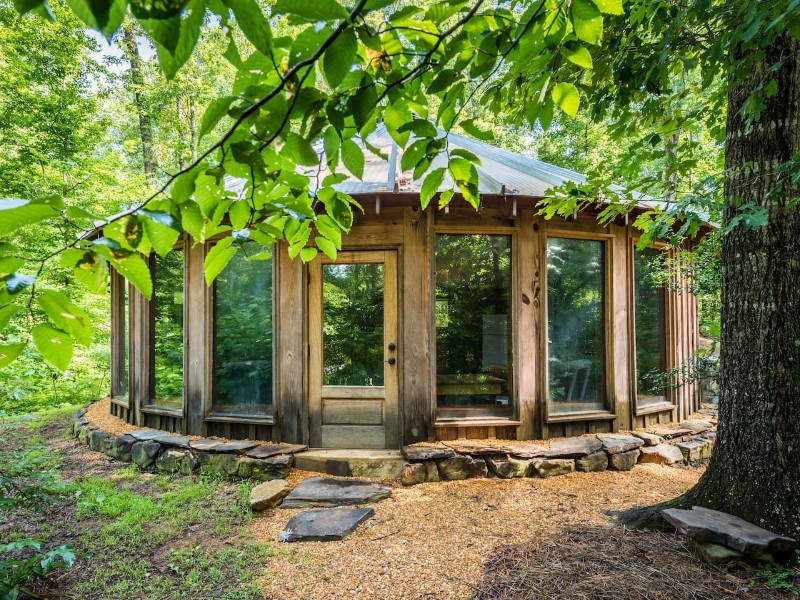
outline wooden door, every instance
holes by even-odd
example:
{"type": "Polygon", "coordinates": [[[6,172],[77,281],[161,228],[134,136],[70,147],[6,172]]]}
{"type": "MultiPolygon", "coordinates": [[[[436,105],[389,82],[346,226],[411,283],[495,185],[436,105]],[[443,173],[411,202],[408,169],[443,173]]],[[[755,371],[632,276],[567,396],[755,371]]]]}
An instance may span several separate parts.
{"type": "Polygon", "coordinates": [[[309,386],[310,441],[312,446],[334,448],[399,448],[398,396],[397,252],[379,251],[340,252],[335,263],[323,256],[309,264],[309,341],[310,345],[309,386]]]}

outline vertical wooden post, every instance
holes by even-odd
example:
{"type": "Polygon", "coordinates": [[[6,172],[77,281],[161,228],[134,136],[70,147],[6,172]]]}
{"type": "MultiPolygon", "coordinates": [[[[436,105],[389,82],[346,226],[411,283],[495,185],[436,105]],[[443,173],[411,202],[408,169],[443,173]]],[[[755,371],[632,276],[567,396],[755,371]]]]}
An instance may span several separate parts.
{"type": "Polygon", "coordinates": [[[611,277],[607,279],[611,284],[611,289],[606,296],[611,305],[611,325],[609,333],[610,341],[606,345],[607,350],[606,359],[610,363],[607,372],[611,380],[611,397],[617,420],[617,428],[627,430],[631,428],[632,420],[632,410],[630,376],[630,350],[632,343],[629,327],[630,273],[630,246],[626,228],[613,224],[609,226],[613,237],[609,245],[610,255],[605,267],[611,270],[611,277]]]}
{"type": "Polygon", "coordinates": [[[536,392],[539,355],[539,336],[543,333],[537,329],[539,306],[541,296],[540,283],[541,256],[540,251],[539,217],[535,216],[533,210],[523,210],[520,219],[518,254],[519,291],[518,314],[516,315],[517,349],[515,356],[518,377],[517,390],[519,405],[518,413],[521,424],[518,428],[517,435],[518,439],[534,439],[541,431],[541,425],[537,416],[536,392]]]}
{"type": "Polygon", "coordinates": [[[431,272],[431,250],[433,243],[433,216],[431,210],[423,211],[417,206],[404,208],[402,266],[402,333],[403,379],[401,387],[401,405],[403,429],[403,445],[432,438],[432,352],[434,341],[431,331],[433,310],[431,272]]]}
{"type": "Polygon", "coordinates": [[[184,432],[193,435],[202,435],[203,419],[205,414],[206,386],[206,370],[212,366],[206,364],[206,344],[210,341],[206,339],[206,302],[207,294],[204,276],[204,263],[205,245],[200,243],[190,246],[188,241],[185,248],[185,288],[184,292],[185,312],[185,355],[184,362],[185,366],[184,381],[185,413],[183,423],[184,432]]]}
{"type": "Polygon", "coordinates": [[[309,439],[309,422],[306,380],[304,366],[307,355],[307,340],[305,328],[307,307],[304,282],[305,270],[301,260],[290,260],[285,242],[278,242],[274,248],[274,266],[276,270],[274,300],[276,304],[274,309],[275,369],[275,400],[276,424],[274,431],[281,441],[307,444],[309,439]]]}

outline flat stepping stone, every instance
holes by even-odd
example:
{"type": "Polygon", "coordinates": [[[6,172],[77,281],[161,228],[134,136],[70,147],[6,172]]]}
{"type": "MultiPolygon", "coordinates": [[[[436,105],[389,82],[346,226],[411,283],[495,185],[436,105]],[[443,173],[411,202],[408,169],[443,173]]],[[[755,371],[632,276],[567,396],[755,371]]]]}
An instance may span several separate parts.
{"type": "Polygon", "coordinates": [[[289,520],[285,528],[279,535],[279,541],[284,542],[315,541],[338,541],[347,538],[362,523],[374,515],[374,510],[370,508],[332,508],[301,513],[289,520]]]}
{"type": "Polygon", "coordinates": [[[285,479],[275,479],[260,484],[252,488],[250,495],[250,508],[254,511],[262,511],[277,506],[286,495],[291,491],[291,487],[285,479]]]}
{"type": "Polygon", "coordinates": [[[295,454],[307,450],[309,446],[297,444],[275,444],[273,445],[260,445],[245,452],[245,456],[252,458],[268,458],[273,456],[295,454]]]}
{"type": "Polygon", "coordinates": [[[692,420],[688,421],[684,421],[679,424],[679,427],[691,430],[695,434],[699,434],[709,430],[712,428],[712,424],[710,422],[702,420],[692,420]]]}
{"type": "Polygon", "coordinates": [[[148,429],[142,430],[135,430],[128,433],[138,441],[150,441],[154,439],[164,435],[165,432],[156,430],[148,429]]]}
{"type": "Polygon", "coordinates": [[[646,446],[641,449],[641,454],[639,457],[639,463],[649,463],[670,465],[679,462],[683,461],[684,457],[680,449],[673,445],[664,443],[654,446],[646,446]]]}
{"type": "Polygon", "coordinates": [[[551,441],[549,450],[545,453],[548,458],[580,458],[585,457],[598,451],[603,447],[603,442],[595,438],[587,437],[577,437],[573,438],[556,439],[551,441]]]}
{"type": "Polygon", "coordinates": [[[737,517],[723,512],[696,506],[690,510],[666,509],[661,511],[662,517],[680,533],[698,541],[720,544],[749,556],[758,557],[766,553],[773,554],[783,554],[793,552],[797,547],[797,541],[791,538],[773,533],[737,517]]]}
{"type": "Polygon", "coordinates": [[[259,443],[251,440],[236,440],[238,441],[223,442],[207,451],[214,453],[242,453],[259,445],[259,443]]]}
{"type": "Polygon", "coordinates": [[[209,452],[218,446],[226,443],[220,440],[210,439],[201,439],[199,440],[194,440],[190,441],[190,447],[196,450],[209,452]]]}
{"type": "Polygon", "coordinates": [[[693,432],[689,429],[673,427],[665,427],[651,430],[651,434],[652,433],[661,437],[665,439],[671,439],[688,435],[691,435],[693,432]]]}
{"type": "Polygon", "coordinates": [[[617,454],[634,450],[644,446],[645,442],[641,439],[632,435],[607,433],[599,433],[596,438],[602,442],[603,448],[610,454],[617,454]]]}
{"type": "Polygon", "coordinates": [[[328,507],[354,505],[376,502],[389,497],[392,489],[390,485],[351,479],[342,479],[322,477],[309,477],[301,482],[284,500],[280,507],[286,509],[295,508],[328,507]]]}
{"type": "Polygon", "coordinates": [[[469,442],[453,441],[455,442],[445,442],[445,445],[451,448],[458,454],[474,456],[486,456],[508,454],[511,450],[509,447],[500,445],[496,446],[469,442]]]}
{"type": "Polygon", "coordinates": [[[510,451],[509,453],[514,457],[524,459],[528,459],[544,457],[548,451],[548,447],[543,445],[523,442],[515,443],[511,442],[508,446],[510,451]]]}
{"type": "Polygon", "coordinates": [[[632,435],[644,441],[646,446],[652,447],[657,446],[663,442],[663,440],[660,436],[645,432],[632,432],[632,435]]]}
{"type": "Polygon", "coordinates": [[[402,454],[405,459],[411,461],[417,461],[438,460],[455,457],[455,451],[449,448],[442,447],[422,446],[409,445],[402,448],[402,454]]]}
{"type": "Polygon", "coordinates": [[[164,445],[176,447],[184,449],[189,449],[190,445],[190,441],[188,437],[177,435],[161,432],[162,435],[152,438],[152,441],[156,441],[164,445]]]}

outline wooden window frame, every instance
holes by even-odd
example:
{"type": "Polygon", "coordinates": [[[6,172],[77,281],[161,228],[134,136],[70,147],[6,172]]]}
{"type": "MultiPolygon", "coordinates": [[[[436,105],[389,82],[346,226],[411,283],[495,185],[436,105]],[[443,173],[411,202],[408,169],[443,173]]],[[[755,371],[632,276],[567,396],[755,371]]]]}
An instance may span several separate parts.
{"type": "Polygon", "coordinates": [[[159,406],[155,397],[155,319],[154,306],[156,283],[155,267],[156,253],[152,253],[147,257],[147,261],[153,284],[153,295],[151,300],[144,300],[144,319],[147,326],[145,330],[146,340],[144,346],[146,350],[147,368],[145,403],[140,409],[142,413],[184,418],[187,410],[187,376],[188,366],[187,351],[188,347],[187,322],[187,310],[189,296],[187,270],[189,246],[186,240],[182,239],[177,242],[172,251],[180,251],[183,258],[183,282],[182,287],[184,296],[183,307],[183,365],[182,406],[181,410],[159,406]]]}
{"type": "MultiPolygon", "coordinates": [[[[278,244],[273,244],[272,253],[272,324],[272,400],[270,412],[257,415],[252,414],[226,413],[214,412],[213,408],[215,396],[215,379],[214,375],[215,367],[215,312],[216,280],[210,285],[205,285],[205,300],[204,323],[206,344],[205,345],[205,371],[202,416],[204,422],[236,423],[266,425],[274,425],[275,421],[277,398],[276,348],[278,327],[277,320],[278,288],[276,284],[279,280],[277,271],[279,263],[275,255],[279,248],[278,244]]],[[[215,244],[221,238],[213,238],[204,243],[203,262],[215,244]]]]}
{"type": "MultiPolygon", "coordinates": [[[[665,389],[667,400],[646,406],[640,407],[638,400],[636,350],[636,326],[635,315],[636,311],[635,296],[635,262],[634,257],[640,237],[632,237],[628,249],[629,281],[628,300],[630,308],[629,313],[630,347],[629,351],[630,385],[630,394],[634,416],[642,416],[650,414],[677,410],[674,391],[671,387],[665,389]]],[[[668,370],[674,367],[674,360],[669,350],[672,344],[673,334],[671,324],[674,318],[674,305],[668,289],[665,289],[665,305],[664,316],[666,365],[668,370]]],[[[669,245],[664,242],[655,242],[647,247],[661,251],[669,245]]]]}
{"type": "Polygon", "coordinates": [[[435,222],[433,226],[433,236],[430,246],[430,296],[432,300],[429,317],[432,334],[431,338],[432,348],[431,354],[432,376],[430,390],[430,402],[433,428],[450,427],[498,426],[520,426],[519,385],[519,342],[518,338],[519,308],[519,294],[515,293],[520,284],[519,262],[519,227],[517,223],[507,226],[498,225],[488,226],[472,223],[457,223],[435,222]],[[436,312],[435,292],[436,286],[436,241],[439,234],[450,235],[499,235],[511,237],[511,280],[509,293],[511,297],[510,315],[511,321],[511,353],[514,359],[511,371],[512,377],[512,388],[508,398],[512,404],[512,413],[509,417],[491,416],[480,416],[472,418],[441,416],[437,403],[437,371],[436,330],[435,326],[436,312]]]}
{"type": "Polygon", "coordinates": [[[604,233],[602,228],[598,227],[593,231],[553,228],[547,227],[544,231],[540,231],[542,242],[542,252],[541,287],[543,300],[540,304],[542,329],[540,344],[541,365],[540,369],[544,422],[548,424],[579,421],[610,420],[617,418],[614,388],[614,379],[611,358],[614,354],[610,350],[615,342],[613,322],[613,269],[608,267],[614,262],[613,249],[614,233],[604,233]],[[549,325],[548,260],[547,243],[550,238],[559,238],[601,242],[603,253],[603,276],[604,354],[604,380],[606,410],[596,410],[558,413],[551,413],[551,404],[549,383],[549,325]]]}
{"type": "Polygon", "coordinates": [[[110,358],[111,365],[110,378],[110,402],[125,408],[130,408],[131,390],[131,359],[130,352],[132,348],[131,307],[130,302],[132,287],[122,275],[112,268],[110,272],[110,293],[111,297],[110,314],[110,327],[111,331],[110,358]],[[125,353],[125,310],[127,306],[128,312],[128,354],[125,353]],[[125,387],[125,396],[116,395],[123,382],[125,387]],[[122,381],[124,377],[126,359],[128,363],[128,375],[127,382],[122,381]]]}

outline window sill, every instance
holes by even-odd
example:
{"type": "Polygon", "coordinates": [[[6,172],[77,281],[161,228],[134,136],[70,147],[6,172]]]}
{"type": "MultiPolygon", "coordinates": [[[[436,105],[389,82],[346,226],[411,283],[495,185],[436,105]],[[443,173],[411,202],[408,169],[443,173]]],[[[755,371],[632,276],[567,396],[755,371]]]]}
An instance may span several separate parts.
{"type": "Polygon", "coordinates": [[[124,408],[130,408],[129,402],[127,398],[119,397],[111,397],[110,400],[111,403],[124,408]]]}
{"type": "Polygon", "coordinates": [[[210,413],[204,417],[204,421],[211,422],[234,423],[254,424],[263,425],[275,425],[275,420],[274,415],[264,415],[262,416],[246,415],[224,414],[218,413],[210,413]]]}
{"type": "Polygon", "coordinates": [[[183,418],[183,412],[182,410],[166,408],[157,406],[151,404],[141,408],[141,412],[145,413],[154,414],[179,418],[183,418]]]}
{"type": "Polygon", "coordinates": [[[612,420],[617,418],[616,414],[605,411],[592,411],[594,412],[572,413],[567,413],[548,416],[546,423],[554,423],[578,421],[599,420],[612,420]]]}
{"type": "Polygon", "coordinates": [[[641,416],[649,414],[668,411],[672,412],[676,410],[676,406],[669,402],[662,402],[655,404],[648,405],[640,408],[637,407],[635,411],[635,416],[641,416]]]}
{"type": "Polygon", "coordinates": [[[456,427],[486,427],[509,426],[519,426],[523,423],[520,420],[499,418],[494,419],[488,418],[467,419],[461,418],[453,419],[449,420],[445,418],[440,418],[435,421],[433,425],[435,428],[456,427]]]}

